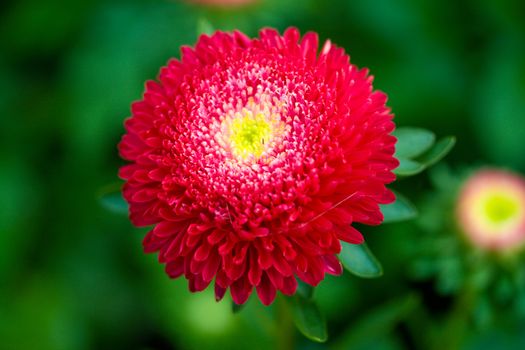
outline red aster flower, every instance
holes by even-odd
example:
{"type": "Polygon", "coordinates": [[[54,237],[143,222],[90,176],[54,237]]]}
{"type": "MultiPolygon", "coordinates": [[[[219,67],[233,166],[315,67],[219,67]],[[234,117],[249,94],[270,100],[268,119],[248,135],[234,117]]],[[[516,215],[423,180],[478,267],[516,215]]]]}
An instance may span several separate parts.
{"type": "Polygon", "coordinates": [[[364,242],[362,236],[351,224],[357,222],[372,225],[380,224],[383,218],[378,205],[393,202],[394,196],[384,185],[396,179],[392,172],[399,162],[393,157],[396,139],[390,135],[394,127],[385,94],[372,91],[371,78],[366,69],[360,70],[350,63],[345,51],[327,41],[318,56],[318,39],[316,33],[308,33],[301,39],[297,29],[291,27],[281,36],[273,29],[261,30],[259,39],[251,39],[239,32],[200,36],[195,48],[183,47],[181,61],[173,59],[160,71],[159,82],[147,82],[143,100],[132,104],[132,117],[125,122],[127,132],[119,146],[121,156],[132,162],[120,169],[120,176],[126,180],[123,193],[130,206],[130,218],[136,226],[156,225],[144,238],[145,252],[158,252],[160,262],[166,264],[166,272],[174,279],[184,274],[192,292],[204,290],[214,279],[216,299],[220,300],[229,287],[234,301],[243,304],[255,287],[262,302],[267,305],[273,301],[278,290],[287,295],[293,294],[297,286],[296,277],[311,285],[318,285],[326,273],[338,275],[343,271],[336,255],[341,251],[340,240],[356,244],[364,242]]]}
{"type": "Polygon", "coordinates": [[[525,243],[525,179],[518,175],[507,171],[496,169],[486,169],[477,172],[464,184],[459,197],[457,211],[458,222],[466,236],[473,244],[482,248],[497,251],[521,248],[525,243]]]}

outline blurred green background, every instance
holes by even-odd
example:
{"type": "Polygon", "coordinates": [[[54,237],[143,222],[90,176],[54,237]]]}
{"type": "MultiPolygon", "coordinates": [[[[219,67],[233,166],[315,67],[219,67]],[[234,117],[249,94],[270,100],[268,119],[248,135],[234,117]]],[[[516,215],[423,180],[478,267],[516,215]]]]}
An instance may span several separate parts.
{"type": "MultiPolygon", "coordinates": [[[[371,68],[375,88],[386,91],[398,124],[426,127],[441,135],[456,135],[459,143],[446,160],[452,170],[492,164],[524,173],[525,165],[525,1],[492,0],[427,1],[411,0],[269,0],[239,8],[210,8],[173,0],[127,1],[10,0],[0,5],[0,349],[273,349],[280,326],[272,306],[264,309],[254,297],[240,314],[231,314],[229,301],[216,304],[211,293],[189,294],[184,280],[169,281],[154,255],[142,254],[141,241],[145,231],[133,228],[126,217],[102,208],[97,197],[106,185],[119,182],[115,174],[122,163],[116,149],[131,102],[140,98],[146,80],[155,78],[160,67],[171,57],[178,57],[180,45],[194,45],[199,31],[208,24],[220,30],[240,29],[253,37],[265,25],[281,30],[295,25],[303,32],[311,30],[345,48],[355,65],[371,68]]],[[[438,293],[432,279],[415,281],[407,271],[414,257],[411,242],[417,241],[424,226],[417,221],[363,229],[370,246],[384,266],[384,277],[365,281],[346,273],[340,278],[328,278],[315,292],[328,321],[330,338],[327,344],[315,344],[294,333],[296,349],[428,349],[440,345],[432,340],[456,336],[460,347],[467,349],[525,349],[525,320],[502,308],[496,321],[454,328],[455,294],[438,293]],[[448,327],[462,330],[457,334],[441,332],[448,327]]],[[[422,194],[435,190],[427,173],[397,183],[417,205],[431,206],[422,194]]],[[[445,220],[451,212],[437,212],[433,220],[445,220]]]]}

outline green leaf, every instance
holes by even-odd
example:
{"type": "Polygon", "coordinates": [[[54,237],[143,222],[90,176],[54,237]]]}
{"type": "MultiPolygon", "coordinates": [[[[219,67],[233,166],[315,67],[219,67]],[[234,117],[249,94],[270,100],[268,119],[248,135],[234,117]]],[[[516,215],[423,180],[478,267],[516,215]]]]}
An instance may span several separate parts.
{"type": "Polygon", "coordinates": [[[435,143],[435,135],[430,131],[425,129],[409,127],[397,128],[393,133],[397,138],[395,157],[398,158],[414,158],[422,154],[430,148],[435,143]]]}
{"type": "Polygon", "coordinates": [[[297,294],[289,299],[291,303],[293,320],[298,330],[306,337],[311,340],[318,342],[324,342],[328,339],[327,332],[326,321],[314,300],[304,298],[297,294]]]}
{"type": "Polygon", "coordinates": [[[456,141],[456,138],[452,136],[447,136],[438,141],[432,148],[420,157],[418,158],[418,162],[422,163],[425,168],[431,166],[436,163],[447,155],[454,146],[456,141]]]}
{"type": "Polygon", "coordinates": [[[307,299],[311,299],[313,298],[314,288],[310,285],[298,279],[298,285],[297,290],[296,292],[304,298],[307,299]]]}
{"type": "Polygon", "coordinates": [[[395,202],[387,205],[380,205],[381,209],[384,219],[383,223],[397,222],[407,220],[414,219],[417,215],[417,211],[414,205],[406,198],[399,193],[395,193],[396,197],[395,202]]]}
{"type": "Polygon", "coordinates": [[[383,273],[382,266],[369,249],[365,243],[357,245],[358,244],[352,244],[345,242],[341,242],[342,246],[342,250],[339,256],[339,258],[344,267],[350,272],[360,277],[367,278],[375,278],[381,276],[383,273]]]}
{"type": "Polygon", "coordinates": [[[121,191],[117,192],[112,192],[106,193],[101,195],[99,199],[102,206],[112,212],[119,214],[128,214],[128,205],[122,196],[121,191]]]}
{"type": "Polygon", "coordinates": [[[404,158],[398,158],[398,159],[400,163],[398,167],[393,171],[396,175],[401,176],[410,176],[415,175],[421,172],[425,169],[425,165],[413,160],[408,159],[404,158]]]}
{"type": "Polygon", "coordinates": [[[406,158],[400,157],[398,159],[400,163],[399,167],[394,170],[394,173],[399,176],[410,176],[418,174],[436,163],[448,154],[455,144],[456,139],[452,135],[441,139],[423,154],[414,160],[406,158]]]}

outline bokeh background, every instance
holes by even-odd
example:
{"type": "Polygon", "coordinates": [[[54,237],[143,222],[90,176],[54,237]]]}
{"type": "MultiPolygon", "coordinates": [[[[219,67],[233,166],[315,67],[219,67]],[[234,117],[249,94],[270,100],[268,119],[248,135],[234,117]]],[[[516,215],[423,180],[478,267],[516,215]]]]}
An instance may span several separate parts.
{"type": "MultiPolygon", "coordinates": [[[[145,81],[154,78],[170,57],[178,57],[180,45],[192,45],[201,31],[211,28],[226,30],[240,29],[252,37],[265,25],[283,30],[289,26],[318,32],[322,40],[328,39],[345,48],[357,66],[371,68],[376,88],[387,92],[398,125],[426,127],[440,136],[457,135],[457,146],[441,165],[427,173],[400,181],[396,187],[417,204],[421,218],[410,222],[363,229],[367,242],[384,267],[384,276],[370,281],[346,273],[338,278],[327,278],[315,292],[320,306],[327,318],[330,338],[326,344],[315,344],[289,329],[297,349],[525,349],[525,318],[515,311],[516,292],[500,302],[484,301],[492,308],[461,303],[461,277],[456,268],[464,253],[459,247],[450,254],[433,255],[417,250],[422,235],[451,235],[440,223],[450,223],[455,191],[441,196],[435,182],[445,178],[461,182],[462,174],[477,167],[491,165],[525,173],[525,1],[465,0],[454,1],[384,0],[261,0],[250,6],[217,8],[171,0],[76,0],[13,0],[0,3],[0,349],[274,349],[281,331],[274,307],[264,308],[254,297],[242,312],[232,315],[228,299],[217,305],[211,293],[189,294],[185,281],[170,281],[153,255],[142,254],[141,241],[145,231],[133,228],[125,215],[118,215],[100,204],[99,196],[109,186],[118,186],[117,169],[122,163],[116,149],[131,102],[140,98],[145,81]],[[421,272],[421,265],[438,271],[443,276],[421,272]]],[[[525,276],[511,283],[519,290],[525,289],[525,276]]],[[[445,244],[431,247],[442,253],[450,248],[445,244]]]]}

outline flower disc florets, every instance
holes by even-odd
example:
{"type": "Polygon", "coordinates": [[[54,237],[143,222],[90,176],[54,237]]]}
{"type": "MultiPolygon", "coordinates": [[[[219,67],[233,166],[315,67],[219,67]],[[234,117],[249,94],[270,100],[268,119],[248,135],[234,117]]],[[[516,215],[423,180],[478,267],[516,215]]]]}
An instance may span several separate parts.
{"type": "Polygon", "coordinates": [[[121,168],[120,175],[126,182],[123,193],[130,206],[130,219],[138,226],[155,225],[144,239],[146,252],[159,252],[159,261],[166,264],[166,272],[173,278],[183,275],[188,279],[191,292],[203,290],[214,280],[217,300],[221,299],[229,287],[235,302],[240,304],[246,301],[255,286],[262,303],[271,304],[278,290],[287,295],[293,294],[297,286],[296,276],[310,285],[317,285],[326,273],[341,274],[341,266],[336,256],[341,250],[340,240],[360,244],[364,238],[350,225],[355,222],[376,225],[383,221],[378,205],[392,202],[395,196],[384,186],[395,179],[392,170],[399,164],[393,156],[396,139],[389,134],[395,129],[384,93],[372,91],[371,78],[366,70],[359,70],[351,64],[344,50],[326,42],[318,56],[318,35],[308,32],[301,40],[297,30],[291,27],[281,36],[272,29],[262,30],[258,39],[251,39],[239,32],[202,35],[194,48],[183,47],[181,60],[172,60],[161,70],[159,82],[147,82],[143,100],[132,104],[132,117],[125,122],[127,132],[119,146],[121,156],[132,163],[121,168]]]}

